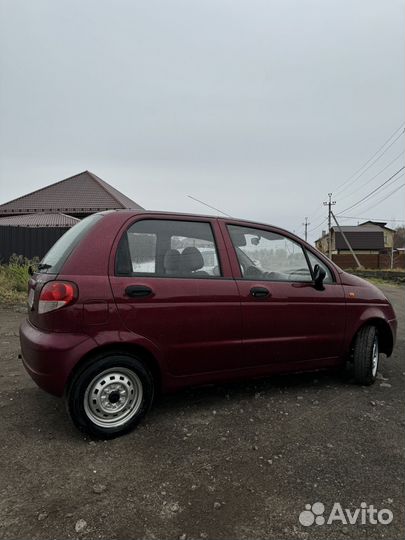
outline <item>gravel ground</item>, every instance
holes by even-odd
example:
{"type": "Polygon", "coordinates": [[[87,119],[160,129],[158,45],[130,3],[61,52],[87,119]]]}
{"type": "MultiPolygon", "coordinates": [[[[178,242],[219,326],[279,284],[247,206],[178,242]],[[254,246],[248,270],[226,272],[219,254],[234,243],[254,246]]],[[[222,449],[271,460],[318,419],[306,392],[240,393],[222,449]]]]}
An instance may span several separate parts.
{"type": "Polygon", "coordinates": [[[398,341],[393,357],[382,362],[379,379],[373,387],[358,387],[351,384],[349,374],[323,373],[276,377],[262,381],[193,389],[160,398],[143,424],[134,432],[122,438],[107,442],[90,440],[76,431],[67,418],[62,401],[39,390],[25,373],[19,360],[18,324],[24,315],[12,309],[0,309],[0,441],[1,455],[0,478],[0,537],[9,539],[87,538],[124,539],[135,538],[178,539],[204,538],[269,539],[403,539],[405,535],[404,448],[405,402],[404,329],[404,288],[382,287],[394,304],[400,321],[398,341]],[[324,503],[326,518],[335,502],[354,511],[363,502],[392,510],[394,518],[389,525],[349,524],[300,525],[299,516],[307,503],[324,503]]]}

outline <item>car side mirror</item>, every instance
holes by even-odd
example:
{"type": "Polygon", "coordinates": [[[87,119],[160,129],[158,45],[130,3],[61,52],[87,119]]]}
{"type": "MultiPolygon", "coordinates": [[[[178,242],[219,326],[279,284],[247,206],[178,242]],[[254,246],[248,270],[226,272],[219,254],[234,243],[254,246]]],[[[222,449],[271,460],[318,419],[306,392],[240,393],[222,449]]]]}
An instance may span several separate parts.
{"type": "Polygon", "coordinates": [[[313,273],[313,277],[315,288],[318,290],[322,290],[325,288],[324,287],[323,283],[326,276],[326,272],[325,271],[320,265],[316,264],[314,267],[313,273]]]}

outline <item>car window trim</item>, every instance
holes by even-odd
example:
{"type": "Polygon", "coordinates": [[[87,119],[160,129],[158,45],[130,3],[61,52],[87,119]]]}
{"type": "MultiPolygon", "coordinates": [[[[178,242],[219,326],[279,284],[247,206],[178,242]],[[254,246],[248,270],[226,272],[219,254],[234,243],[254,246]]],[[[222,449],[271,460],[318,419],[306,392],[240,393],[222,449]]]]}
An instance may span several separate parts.
{"type": "Polygon", "coordinates": [[[312,281],[302,281],[272,280],[264,280],[260,279],[256,280],[249,280],[252,281],[260,281],[278,283],[289,283],[310,284],[314,284],[312,266],[309,261],[307,251],[311,252],[318,260],[319,258],[324,265],[328,268],[332,278],[332,282],[324,285],[334,285],[338,284],[335,272],[326,262],[305,245],[301,243],[300,239],[292,235],[287,231],[281,231],[275,227],[262,225],[256,226],[255,224],[247,223],[224,219],[219,219],[223,223],[225,231],[229,240],[229,243],[232,249],[232,254],[237,263],[240,276],[235,276],[235,281],[248,281],[248,280],[243,277],[240,267],[239,260],[234,243],[233,242],[229,230],[229,226],[231,225],[243,228],[253,229],[267,232],[271,232],[287,238],[295,243],[299,244],[304,253],[311,275],[312,281]]]}
{"type": "MultiPolygon", "coordinates": [[[[223,275],[223,263],[221,257],[221,253],[218,247],[218,240],[215,229],[212,222],[216,219],[187,219],[183,217],[170,217],[170,218],[159,216],[143,216],[142,218],[133,220],[129,224],[125,224],[125,228],[119,232],[120,236],[117,242],[114,257],[114,277],[119,277],[157,279],[206,279],[210,280],[214,279],[227,280],[233,280],[235,279],[223,275]],[[120,244],[130,228],[141,221],[175,221],[195,223],[201,223],[208,224],[210,227],[214,243],[216,255],[219,267],[220,275],[216,276],[188,276],[158,275],[141,272],[137,273],[123,274],[117,273],[117,257],[120,244]]],[[[130,262],[130,266],[132,266],[131,256],[128,241],[126,241],[126,251],[130,262]]],[[[156,247],[157,249],[158,242],[157,241],[156,247]]]]}
{"type": "MultiPolygon", "coordinates": [[[[309,250],[305,245],[304,249],[309,262],[309,258],[306,252],[310,252],[316,259],[320,260],[321,263],[325,265],[327,269],[328,269],[332,279],[332,283],[325,283],[325,285],[332,285],[337,284],[337,281],[335,273],[329,265],[321,258],[311,250],[309,250]]],[[[310,268],[312,268],[312,266],[310,263],[310,268]]]]}
{"type": "Polygon", "coordinates": [[[307,264],[311,279],[310,281],[294,280],[268,279],[264,279],[260,278],[258,279],[244,278],[242,274],[240,278],[236,278],[237,281],[258,281],[276,283],[287,283],[310,284],[314,284],[312,269],[307,256],[305,250],[304,246],[298,241],[270,228],[268,229],[253,226],[244,224],[243,226],[238,223],[226,222],[226,229],[239,266],[240,265],[238,256],[229,229],[229,225],[247,229],[256,230],[273,233],[284,238],[286,238],[300,247],[307,264]]]}

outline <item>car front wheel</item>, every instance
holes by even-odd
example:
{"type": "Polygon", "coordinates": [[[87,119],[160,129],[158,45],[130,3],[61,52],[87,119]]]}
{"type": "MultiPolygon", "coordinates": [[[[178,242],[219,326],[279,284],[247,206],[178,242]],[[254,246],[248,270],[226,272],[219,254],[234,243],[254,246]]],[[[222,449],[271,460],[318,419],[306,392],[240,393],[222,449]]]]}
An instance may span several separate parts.
{"type": "Polygon", "coordinates": [[[353,355],[355,380],[358,384],[365,385],[370,385],[375,382],[379,365],[379,345],[378,332],[375,326],[371,325],[367,325],[360,329],[355,339],[353,355]]]}
{"type": "Polygon", "coordinates": [[[119,436],[132,430],[145,415],[152,403],[154,392],[153,377],[145,365],[139,359],[120,354],[95,358],[90,364],[86,365],[73,377],[67,393],[67,407],[73,423],[81,430],[99,438],[110,438],[119,436]]]}

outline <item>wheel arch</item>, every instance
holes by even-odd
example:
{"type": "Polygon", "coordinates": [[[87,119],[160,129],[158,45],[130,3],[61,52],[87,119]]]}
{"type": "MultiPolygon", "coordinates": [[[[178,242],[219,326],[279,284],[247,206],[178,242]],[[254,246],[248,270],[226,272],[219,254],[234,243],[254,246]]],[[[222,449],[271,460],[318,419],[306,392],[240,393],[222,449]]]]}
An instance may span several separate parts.
{"type": "Polygon", "coordinates": [[[155,383],[155,393],[157,393],[161,390],[162,382],[162,377],[161,368],[157,359],[150,351],[141,345],[129,343],[111,343],[99,346],[86,353],[80,360],[79,360],[70,373],[65,386],[65,394],[68,393],[71,383],[77,373],[89,364],[95,361],[99,357],[103,355],[108,355],[109,353],[122,354],[129,356],[134,356],[140,359],[150,370],[155,383]]]}
{"type": "Polygon", "coordinates": [[[352,353],[354,346],[355,340],[360,330],[366,326],[372,325],[376,327],[378,332],[379,340],[379,346],[380,352],[384,353],[388,357],[390,357],[393,351],[394,342],[394,338],[390,327],[386,320],[380,317],[372,317],[368,319],[363,321],[362,321],[361,325],[357,328],[351,340],[350,350],[352,353]]]}

